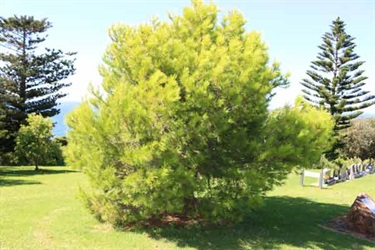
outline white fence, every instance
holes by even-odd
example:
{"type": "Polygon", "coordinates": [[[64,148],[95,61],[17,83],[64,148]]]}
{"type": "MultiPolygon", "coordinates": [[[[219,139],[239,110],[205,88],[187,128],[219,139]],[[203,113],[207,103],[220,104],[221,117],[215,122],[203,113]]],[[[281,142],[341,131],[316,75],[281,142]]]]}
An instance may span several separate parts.
{"type": "Polygon", "coordinates": [[[318,184],[319,188],[323,188],[324,176],[324,175],[330,171],[329,169],[323,169],[319,172],[315,172],[304,170],[302,170],[300,182],[301,186],[304,186],[304,181],[305,177],[310,177],[319,179],[318,180],[318,184]]]}

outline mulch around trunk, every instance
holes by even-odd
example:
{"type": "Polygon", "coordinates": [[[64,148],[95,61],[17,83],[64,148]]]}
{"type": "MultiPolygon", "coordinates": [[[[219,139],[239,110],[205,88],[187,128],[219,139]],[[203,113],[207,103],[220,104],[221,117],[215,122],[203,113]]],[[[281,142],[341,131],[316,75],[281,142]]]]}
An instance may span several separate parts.
{"type": "Polygon", "coordinates": [[[345,224],[346,216],[340,216],[330,221],[325,225],[319,225],[323,228],[332,231],[350,235],[357,238],[362,239],[375,243],[375,237],[368,235],[359,233],[352,230],[345,224]]]}

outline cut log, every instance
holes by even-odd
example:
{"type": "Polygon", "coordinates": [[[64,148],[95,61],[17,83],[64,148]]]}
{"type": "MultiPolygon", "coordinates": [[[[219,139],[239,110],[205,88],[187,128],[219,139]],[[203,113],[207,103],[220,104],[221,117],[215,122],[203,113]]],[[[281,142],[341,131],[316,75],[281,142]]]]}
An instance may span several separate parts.
{"type": "Polygon", "coordinates": [[[348,228],[354,231],[359,233],[364,234],[369,237],[375,237],[375,203],[373,199],[365,193],[360,193],[357,197],[352,205],[350,210],[346,217],[345,222],[348,228]]]}

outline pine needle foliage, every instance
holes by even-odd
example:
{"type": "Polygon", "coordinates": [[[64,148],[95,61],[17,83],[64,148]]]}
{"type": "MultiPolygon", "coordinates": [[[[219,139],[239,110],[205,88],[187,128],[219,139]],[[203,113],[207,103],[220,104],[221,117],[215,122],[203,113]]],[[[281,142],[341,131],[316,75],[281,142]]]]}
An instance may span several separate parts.
{"type": "Polygon", "coordinates": [[[150,23],[132,26],[122,24],[114,25],[110,30],[111,43],[104,56],[104,64],[99,71],[103,77],[102,90],[92,90],[92,96],[67,116],[67,123],[71,129],[68,133],[68,144],[65,151],[67,164],[82,170],[90,177],[91,188],[83,191],[83,195],[90,209],[102,220],[115,224],[126,224],[168,214],[176,214],[215,221],[224,219],[240,220],[252,209],[261,204],[262,196],[275,185],[281,184],[295,164],[303,165],[319,159],[321,152],[330,147],[328,139],[331,134],[333,123],[328,113],[311,107],[307,103],[269,113],[267,109],[275,87],[287,85],[287,81],[280,71],[277,62],[270,66],[266,46],[257,32],[245,32],[245,19],[238,11],[231,11],[219,24],[217,7],[213,4],[206,5],[199,1],[192,1],[192,7],[185,7],[182,15],[170,15],[168,23],[153,19],[150,23]]]}

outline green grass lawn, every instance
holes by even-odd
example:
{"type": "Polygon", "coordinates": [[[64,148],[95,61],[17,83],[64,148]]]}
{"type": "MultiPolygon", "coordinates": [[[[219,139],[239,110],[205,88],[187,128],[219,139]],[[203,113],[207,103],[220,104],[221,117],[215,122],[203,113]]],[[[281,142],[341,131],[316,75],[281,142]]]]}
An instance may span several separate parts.
{"type": "Polygon", "coordinates": [[[86,177],[82,173],[76,172],[64,167],[48,167],[36,173],[32,167],[21,167],[11,168],[0,167],[0,249],[128,249],[314,249],[373,249],[373,243],[323,229],[319,226],[327,221],[348,211],[357,194],[361,192],[366,192],[375,199],[375,174],[348,182],[338,184],[322,190],[316,187],[299,187],[299,176],[292,174],[283,186],[277,188],[269,194],[265,201],[265,205],[259,210],[252,213],[247,220],[237,226],[208,227],[204,228],[196,226],[181,228],[174,226],[156,229],[134,229],[130,231],[121,231],[113,229],[108,225],[99,223],[83,206],[77,196],[78,185],[87,185],[86,177]]]}

